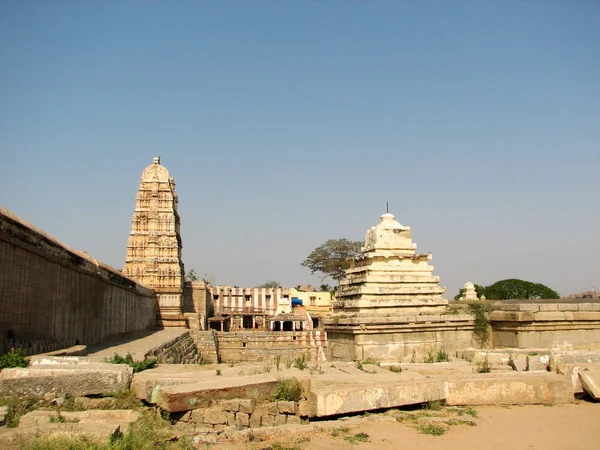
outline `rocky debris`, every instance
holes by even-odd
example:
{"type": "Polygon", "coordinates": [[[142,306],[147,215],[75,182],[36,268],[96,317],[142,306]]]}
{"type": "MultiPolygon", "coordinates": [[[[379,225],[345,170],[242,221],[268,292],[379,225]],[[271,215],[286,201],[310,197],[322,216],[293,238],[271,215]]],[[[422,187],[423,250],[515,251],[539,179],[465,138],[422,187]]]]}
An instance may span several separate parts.
{"type": "Polygon", "coordinates": [[[596,400],[600,400],[600,369],[595,369],[593,370],[584,370],[579,372],[579,377],[583,390],[593,398],[596,400]]]}
{"type": "Polygon", "coordinates": [[[447,405],[490,405],[557,404],[574,402],[574,390],[570,379],[566,376],[549,373],[540,373],[514,372],[505,374],[478,374],[472,377],[451,379],[447,381],[447,393],[445,397],[447,405]]]}
{"type": "Polygon", "coordinates": [[[39,436],[50,434],[68,434],[85,435],[92,438],[105,440],[119,432],[124,433],[128,425],[135,422],[141,417],[140,413],[130,410],[94,410],[71,412],[60,412],[49,410],[36,410],[21,416],[18,428],[4,429],[0,437],[5,443],[17,443],[22,437],[39,436]]]}
{"type": "Polygon", "coordinates": [[[103,363],[94,363],[86,361],[80,361],[65,359],[64,362],[55,361],[59,358],[53,358],[47,361],[41,360],[26,368],[13,368],[5,369],[0,372],[0,396],[43,398],[48,393],[61,394],[67,394],[73,396],[82,396],[97,395],[129,388],[132,378],[132,369],[128,366],[103,363]]]}

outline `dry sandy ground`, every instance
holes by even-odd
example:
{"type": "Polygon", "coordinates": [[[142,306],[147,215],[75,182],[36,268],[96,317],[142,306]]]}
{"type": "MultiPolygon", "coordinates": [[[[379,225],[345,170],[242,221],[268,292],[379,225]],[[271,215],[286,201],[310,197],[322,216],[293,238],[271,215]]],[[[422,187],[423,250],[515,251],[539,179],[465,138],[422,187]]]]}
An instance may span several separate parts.
{"type": "MultiPolygon", "coordinates": [[[[352,426],[349,434],[364,432],[369,435],[369,442],[354,444],[345,441],[342,436],[332,437],[330,431],[308,434],[306,443],[298,439],[299,435],[267,442],[231,445],[219,445],[220,449],[246,448],[251,449],[277,449],[275,443],[284,444],[288,447],[305,450],[320,449],[350,450],[373,449],[383,450],[394,449],[444,450],[451,449],[491,449],[495,450],[508,449],[512,450],[529,449],[558,450],[579,449],[600,449],[600,441],[598,434],[600,427],[600,403],[581,401],[577,404],[546,406],[478,407],[477,426],[455,425],[447,433],[441,436],[421,435],[416,429],[403,423],[388,421],[380,421],[373,417],[362,418],[358,424],[352,426]]],[[[340,421],[340,426],[345,424],[340,421]]]]}

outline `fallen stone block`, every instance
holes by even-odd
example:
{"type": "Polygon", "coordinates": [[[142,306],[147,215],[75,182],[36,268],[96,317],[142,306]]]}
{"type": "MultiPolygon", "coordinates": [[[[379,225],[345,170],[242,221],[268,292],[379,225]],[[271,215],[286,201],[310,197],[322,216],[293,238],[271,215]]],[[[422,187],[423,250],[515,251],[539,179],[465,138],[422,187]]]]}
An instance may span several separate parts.
{"type": "Polygon", "coordinates": [[[4,426],[5,424],[6,417],[8,413],[8,408],[4,406],[3,406],[1,407],[0,408],[0,426],[4,426]]]}
{"type": "Polygon", "coordinates": [[[254,399],[239,399],[239,412],[242,413],[251,414],[254,412],[255,406],[256,403],[254,399]]]}
{"type": "Polygon", "coordinates": [[[249,419],[250,418],[249,414],[239,412],[237,413],[236,414],[236,426],[239,427],[248,427],[250,426],[249,419]]]}
{"type": "Polygon", "coordinates": [[[7,396],[43,398],[47,393],[68,394],[72,396],[83,396],[103,394],[129,388],[132,377],[132,369],[126,365],[118,365],[102,363],[66,363],[64,364],[38,364],[25,368],[15,368],[5,369],[0,372],[0,396],[7,396]]]}
{"type": "Polygon", "coordinates": [[[151,402],[168,412],[176,412],[208,407],[212,402],[216,401],[240,398],[247,398],[262,401],[268,400],[276,391],[278,380],[269,374],[246,376],[232,378],[216,377],[195,383],[165,386],[156,385],[151,396],[151,402]]]}
{"type": "Polygon", "coordinates": [[[229,416],[231,413],[221,410],[222,409],[209,408],[204,411],[203,422],[209,424],[213,425],[222,424],[227,424],[229,420],[229,416]]]}
{"type": "Polygon", "coordinates": [[[600,369],[593,370],[585,370],[579,372],[579,378],[584,391],[596,400],[600,400],[600,369]]]}
{"type": "Polygon", "coordinates": [[[239,411],[239,408],[240,404],[239,399],[234,399],[232,400],[224,400],[220,402],[219,403],[220,406],[224,411],[235,412],[239,411]]]}
{"type": "Polygon", "coordinates": [[[214,369],[209,373],[206,366],[192,365],[161,365],[159,367],[134,374],[130,389],[134,391],[137,398],[153,403],[152,396],[156,387],[158,386],[162,387],[174,385],[195,383],[209,375],[214,375],[214,369]]]}
{"type": "Polygon", "coordinates": [[[557,404],[574,402],[574,392],[571,381],[568,377],[550,373],[546,374],[540,373],[514,372],[501,375],[495,374],[480,374],[472,377],[461,379],[455,379],[447,381],[446,404],[451,405],[488,405],[557,404]]]}
{"type": "Polygon", "coordinates": [[[443,400],[445,396],[444,384],[443,380],[410,381],[399,381],[395,383],[367,384],[352,384],[314,383],[308,396],[307,402],[300,402],[300,415],[311,417],[323,417],[349,413],[402,406],[423,403],[436,400],[443,400]]]}
{"type": "Polygon", "coordinates": [[[563,364],[558,364],[556,368],[556,372],[560,374],[565,375],[571,380],[573,389],[575,394],[580,394],[584,392],[581,382],[579,378],[579,372],[585,367],[582,365],[571,363],[565,363],[563,364]]]}
{"type": "Polygon", "coordinates": [[[296,402],[290,401],[279,401],[277,404],[278,408],[278,412],[281,414],[292,414],[292,415],[296,414],[297,409],[297,405],[296,402]]]}

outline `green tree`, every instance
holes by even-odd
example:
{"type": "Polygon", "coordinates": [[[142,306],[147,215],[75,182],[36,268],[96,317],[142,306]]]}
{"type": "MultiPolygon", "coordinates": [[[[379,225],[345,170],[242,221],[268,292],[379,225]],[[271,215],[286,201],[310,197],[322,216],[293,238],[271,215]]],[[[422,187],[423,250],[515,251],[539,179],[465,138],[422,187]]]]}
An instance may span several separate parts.
{"type": "Polygon", "coordinates": [[[281,288],[281,284],[277,281],[271,280],[257,286],[257,288],[263,288],[270,289],[281,288]]]}
{"type": "Polygon", "coordinates": [[[198,281],[199,279],[195,270],[194,269],[190,269],[186,274],[185,279],[186,277],[186,281],[198,281]]]}
{"type": "MultiPolygon", "coordinates": [[[[482,295],[486,295],[486,299],[487,298],[487,294],[485,294],[485,288],[484,286],[476,284],[474,284],[476,292],[478,298],[481,298],[482,295]]],[[[466,289],[462,288],[461,288],[458,293],[454,298],[454,300],[459,300],[466,291],[466,289]]]]}
{"type": "Polygon", "coordinates": [[[345,239],[334,239],[328,240],[322,245],[313,250],[310,254],[301,264],[302,266],[310,269],[312,274],[319,272],[326,276],[328,276],[339,282],[345,277],[345,272],[350,266],[351,260],[359,255],[363,243],[359,241],[352,241],[345,239]]]}
{"type": "Polygon", "coordinates": [[[525,299],[559,299],[560,295],[552,289],[540,283],[535,283],[518,279],[504,279],[485,287],[485,295],[487,299],[492,300],[525,299]]]}

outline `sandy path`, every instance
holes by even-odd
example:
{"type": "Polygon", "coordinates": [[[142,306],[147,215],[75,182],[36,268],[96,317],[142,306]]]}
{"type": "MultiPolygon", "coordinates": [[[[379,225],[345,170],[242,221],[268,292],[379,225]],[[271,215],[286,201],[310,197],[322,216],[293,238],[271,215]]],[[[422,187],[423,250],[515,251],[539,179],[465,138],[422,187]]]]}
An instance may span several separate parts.
{"type": "MultiPolygon", "coordinates": [[[[297,436],[291,436],[287,439],[241,445],[249,449],[267,449],[276,442],[304,450],[321,449],[351,450],[372,449],[384,450],[401,449],[437,450],[458,449],[490,449],[497,450],[506,449],[515,450],[526,449],[563,450],[572,449],[583,450],[600,448],[600,440],[597,435],[600,428],[600,404],[582,401],[577,404],[546,406],[478,407],[477,426],[456,425],[452,427],[444,436],[432,436],[420,434],[413,428],[402,423],[379,420],[375,417],[362,418],[358,425],[352,426],[350,433],[366,432],[370,438],[369,442],[354,444],[347,442],[341,437],[333,438],[329,432],[311,433],[306,435],[310,440],[306,442],[298,443],[297,436]]],[[[220,449],[241,448],[240,443],[235,446],[223,445],[220,449]]]]}

